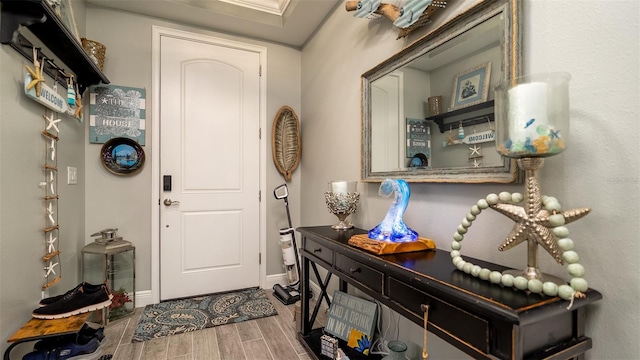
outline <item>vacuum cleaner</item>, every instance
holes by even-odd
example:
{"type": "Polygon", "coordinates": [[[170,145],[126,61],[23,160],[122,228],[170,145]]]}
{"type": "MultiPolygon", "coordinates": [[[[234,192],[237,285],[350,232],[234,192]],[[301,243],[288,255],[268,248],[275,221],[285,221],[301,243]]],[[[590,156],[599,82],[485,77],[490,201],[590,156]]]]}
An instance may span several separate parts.
{"type": "Polygon", "coordinates": [[[300,300],[300,267],[298,257],[298,251],[295,239],[295,232],[292,226],[288,202],[288,189],[286,184],[282,184],[274,189],[274,195],[276,199],[283,199],[285,204],[289,228],[279,229],[280,239],[280,243],[282,250],[287,279],[289,284],[286,288],[278,284],[273,285],[274,296],[285,305],[292,304],[300,300]]]}

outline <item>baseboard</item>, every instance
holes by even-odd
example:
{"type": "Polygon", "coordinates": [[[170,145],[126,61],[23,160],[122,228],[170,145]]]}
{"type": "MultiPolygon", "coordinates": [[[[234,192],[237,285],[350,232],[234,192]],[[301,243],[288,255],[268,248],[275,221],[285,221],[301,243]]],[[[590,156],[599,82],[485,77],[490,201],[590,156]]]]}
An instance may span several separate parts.
{"type": "Polygon", "coordinates": [[[267,274],[265,281],[265,289],[272,289],[275,284],[279,284],[285,287],[288,283],[287,277],[285,273],[280,274],[268,275],[267,274]]]}
{"type": "Polygon", "coordinates": [[[152,299],[152,294],[151,290],[148,290],[144,291],[137,291],[135,294],[135,300],[136,308],[141,307],[145,307],[146,305],[153,304],[152,299]]]}

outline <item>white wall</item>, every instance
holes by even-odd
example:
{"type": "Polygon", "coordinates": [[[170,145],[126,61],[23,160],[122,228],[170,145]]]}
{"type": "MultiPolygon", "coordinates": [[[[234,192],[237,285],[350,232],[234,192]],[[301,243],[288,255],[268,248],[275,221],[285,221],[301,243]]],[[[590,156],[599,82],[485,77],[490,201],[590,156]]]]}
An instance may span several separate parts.
{"type": "MultiPolygon", "coordinates": [[[[40,299],[50,293],[42,291],[41,287],[45,282],[42,257],[48,249],[43,232],[45,225],[45,212],[44,191],[38,184],[45,179],[44,164],[45,148],[49,143],[41,134],[45,127],[45,108],[24,95],[25,64],[33,68],[33,64],[8,45],[1,45],[0,51],[0,351],[4,352],[8,345],[6,340],[30,318],[40,299]]],[[[80,251],[84,244],[84,150],[84,125],[70,116],[62,115],[58,126],[60,130],[57,151],[59,173],[57,218],[60,229],[58,240],[58,249],[61,253],[56,271],[63,278],[49,290],[52,295],[66,291],[78,284],[80,251]],[[79,181],[77,185],[67,185],[66,170],[68,166],[77,168],[79,181]]],[[[74,1],[74,9],[77,16],[84,17],[84,3],[76,5],[74,1]]],[[[29,346],[18,346],[11,355],[21,356],[29,346]]],[[[54,56],[53,52],[34,39],[34,44],[42,47],[46,55],[54,56]]],[[[78,21],[79,32],[84,32],[84,21],[78,21]]],[[[45,75],[47,84],[53,88],[53,79],[45,75]]],[[[66,89],[60,85],[58,93],[65,97],[66,89]]],[[[56,61],[59,66],[67,68],[67,64],[56,61]]],[[[52,115],[47,109],[46,115],[52,115]]]]}
{"type": "MultiPolygon", "coordinates": [[[[638,158],[639,68],[639,3],[634,0],[609,2],[536,0],[524,2],[522,18],[524,26],[524,74],[554,71],[569,71],[573,77],[570,86],[572,128],[567,151],[547,160],[540,177],[543,193],[558,197],[565,208],[590,207],[594,210],[585,218],[569,225],[582,264],[586,267],[588,284],[603,293],[604,299],[588,308],[586,334],[594,339],[594,347],[586,357],[593,359],[636,359],[640,356],[639,337],[640,310],[637,304],[640,280],[636,270],[640,244],[638,232],[640,200],[640,162],[638,158]]],[[[302,224],[307,226],[331,224],[337,219],[326,210],[322,194],[329,179],[358,180],[360,175],[360,75],[399,50],[415,38],[396,40],[397,31],[386,21],[360,20],[339,6],[302,52],[303,133],[305,153],[302,164],[302,224]]],[[[491,192],[522,191],[521,185],[414,184],[405,222],[424,236],[434,239],[440,249],[448,250],[452,235],[471,205],[491,192]]],[[[463,254],[512,267],[522,268],[526,261],[526,249],[519,247],[504,253],[497,252],[497,247],[514,225],[500,213],[482,213],[464,240],[463,254]]],[[[352,219],[359,228],[373,228],[384,216],[390,204],[388,200],[377,197],[378,184],[360,184],[361,198],[360,209],[352,219]]],[[[420,328],[402,318],[400,338],[420,342],[420,328]]],[[[553,262],[549,256],[541,255],[541,267],[546,272],[566,278],[566,270],[553,262]]],[[[456,358],[456,353],[439,347],[429,355],[434,358],[456,358]]]]}
{"type": "MultiPolygon", "coordinates": [[[[10,47],[3,45],[0,50],[0,167],[0,349],[5,351],[7,338],[31,318],[31,311],[38,307],[39,300],[48,294],[40,288],[46,282],[43,259],[47,249],[43,228],[48,226],[45,221],[45,191],[39,185],[49,174],[43,170],[45,158],[45,148],[50,144],[41,133],[45,128],[45,107],[24,96],[24,83],[25,65],[34,66],[10,47]]],[[[62,121],[57,124],[60,130],[57,148],[58,189],[57,223],[60,227],[56,249],[61,251],[55,273],[63,278],[50,289],[51,294],[58,294],[72,288],[78,283],[80,250],[84,244],[84,142],[84,125],[68,115],[60,115],[62,121]],[[67,166],[77,167],[79,185],[67,185],[67,166]]],[[[53,86],[53,79],[46,76],[47,85],[53,86]]],[[[59,94],[66,94],[66,89],[60,85],[59,94]]],[[[51,110],[46,110],[46,116],[52,115],[51,110]]],[[[18,348],[14,355],[20,354],[18,348]]]]}

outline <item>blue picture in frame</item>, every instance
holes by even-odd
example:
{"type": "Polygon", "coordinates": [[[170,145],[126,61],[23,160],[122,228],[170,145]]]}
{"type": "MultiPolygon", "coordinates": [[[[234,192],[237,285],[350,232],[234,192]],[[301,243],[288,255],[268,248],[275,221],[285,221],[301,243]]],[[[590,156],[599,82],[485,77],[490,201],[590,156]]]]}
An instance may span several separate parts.
{"type": "Polygon", "coordinates": [[[145,153],[141,146],[134,140],[122,137],[121,137],[111,139],[104,144],[101,150],[101,161],[104,167],[110,172],[117,175],[130,175],[139,172],[143,167],[145,160],[145,153]]]}
{"type": "Polygon", "coordinates": [[[478,104],[488,100],[489,84],[491,68],[491,62],[487,62],[457,74],[454,79],[451,106],[450,111],[478,104]]]}

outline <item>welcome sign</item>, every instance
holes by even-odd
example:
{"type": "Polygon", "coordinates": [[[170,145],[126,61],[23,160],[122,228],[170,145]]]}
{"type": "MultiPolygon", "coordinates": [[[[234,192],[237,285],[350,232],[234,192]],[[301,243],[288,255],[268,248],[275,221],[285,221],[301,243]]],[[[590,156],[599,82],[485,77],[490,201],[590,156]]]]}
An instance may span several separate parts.
{"type": "Polygon", "coordinates": [[[361,352],[368,352],[374,333],[377,316],[377,303],[359,298],[340,291],[335,291],[324,331],[348,342],[348,345],[361,352]]]}
{"type": "Polygon", "coordinates": [[[67,103],[67,99],[59,95],[56,90],[50,87],[44,82],[40,83],[40,93],[36,94],[36,87],[34,87],[27,89],[28,84],[33,80],[29,73],[26,73],[24,83],[24,91],[27,96],[33,100],[58,113],[66,113],[68,109],[67,103]]]}

